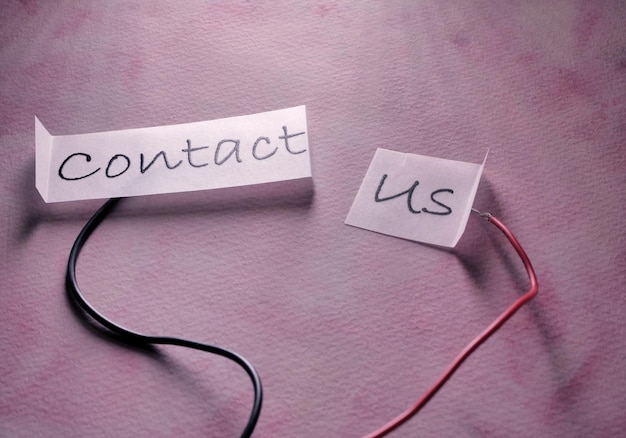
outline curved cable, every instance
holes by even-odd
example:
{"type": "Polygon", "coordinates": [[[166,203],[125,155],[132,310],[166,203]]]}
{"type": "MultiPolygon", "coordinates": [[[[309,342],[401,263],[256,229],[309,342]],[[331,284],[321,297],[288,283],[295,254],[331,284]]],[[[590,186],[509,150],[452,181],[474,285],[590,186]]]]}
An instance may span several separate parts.
{"type": "Polygon", "coordinates": [[[74,243],[69,256],[66,279],[66,285],[73,298],[86,313],[106,328],[120,336],[122,340],[129,343],[175,345],[203,351],[222,356],[233,361],[243,368],[251,379],[254,389],[254,401],[249,419],[241,435],[242,438],[247,438],[251,436],[258,420],[262,404],[262,387],[260,377],[252,365],[245,358],[234,352],[220,347],[179,338],[147,335],[132,331],[110,320],[96,310],[86,299],[80,290],[76,277],[76,265],[81,249],[92,233],[117,203],[121,198],[113,198],[108,201],[90,218],[77,237],[74,243]]]}
{"type": "Polygon", "coordinates": [[[407,421],[425,406],[430,399],[435,395],[467,358],[525,304],[533,298],[538,293],[538,283],[536,275],[528,256],[515,236],[500,220],[494,217],[489,213],[481,213],[475,210],[473,211],[486,219],[502,231],[514,248],[521,259],[528,274],[530,282],[530,290],[519,298],[479,335],[470,342],[452,362],[437,380],[422,396],[414,405],[382,427],[368,434],[363,438],[381,438],[407,421]]]}

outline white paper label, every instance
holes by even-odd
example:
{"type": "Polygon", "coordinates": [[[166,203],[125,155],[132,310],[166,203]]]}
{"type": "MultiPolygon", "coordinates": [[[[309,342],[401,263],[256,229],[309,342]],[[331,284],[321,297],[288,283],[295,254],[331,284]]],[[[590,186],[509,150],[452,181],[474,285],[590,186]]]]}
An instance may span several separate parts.
{"type": "Polygon", "coordinates": [[[51,136],[39,120],[35,117],[36,149],[36,187],[46,202],[54,202],[179,192],[224,188],[307,178],[311,178],[311,171],[305,106],[245,116],[193,123],[75,135],[51,136]]]}
{"type": "Polygon", "coordinates": [[[389,235],[430,244],[448,247],[454,247],[464,232],[483,169],[485,161],[481,164],[476,164],[397,152],[378,148],[375,154],[346,220],[346,224],[389,235]]]}

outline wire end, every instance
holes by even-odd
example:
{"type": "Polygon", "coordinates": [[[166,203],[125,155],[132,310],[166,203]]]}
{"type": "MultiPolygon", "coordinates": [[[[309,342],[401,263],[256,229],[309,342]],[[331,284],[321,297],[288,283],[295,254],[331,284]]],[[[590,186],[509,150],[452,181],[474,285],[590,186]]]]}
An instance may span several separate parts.
{"type": "Polygon", "coordinates": [[[473,212],[484,218],[489,222],[492,216],[491,213],[487,212],[481,212],[478,210],[474,208],[471,208],[472,212],[473,212]]]}

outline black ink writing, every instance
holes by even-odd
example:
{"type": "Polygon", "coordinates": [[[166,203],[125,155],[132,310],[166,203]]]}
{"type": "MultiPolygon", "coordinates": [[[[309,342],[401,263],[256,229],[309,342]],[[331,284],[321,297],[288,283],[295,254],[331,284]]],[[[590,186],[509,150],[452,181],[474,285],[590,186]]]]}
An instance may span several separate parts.
{"type": "Polygon", "coordinates": [[[382,198],[380,197],[380,193],[382,189],[384,183],[388,176],[387,174],[384,174],[378,186],[377,190],[375,194],[375,202],[382,202],[397,198],[406,194],[407,196],[407,204],[408,208],[411,213],[418,214],[422,212],[419,210],[415,210],[412,206],[412,201],[413,193],[419,184],[419,181],[415,180],[415,181],[410,188],[406,190],[395,195],[390,196],[382,198]]]}
{"type": "Polygon", "coordinates": [[[126,156],[122,154],[116,154],[110,159],[108,164],[105,170],[105,173],[108,178],[114,178],[119,176],[126,172],[130,167],[131,161],[130,163],[130,159],[126,156]],[[109,171],[112,165],[117,159],[123,157],[126,161],[126,167],[122,170],[116,174],[112,175],[109,174],[109,171]]]}
{"type": "Polygon", "coordinates": [[[182,150],[182,151],[187,153],[187,158],[189,165],[195,168],[200,168],[208,165],[208,163],[196,164],[192,162],[191,153],[200,150],[204,149],[208,149],[208,146],[197,147],[195,148],[191,148],[191,141],[188,139],[186,140],[187,144],[187,148],[182,150]]]}
{"type": "Polygon", "coordinates": [[[426,207],[422,208],[423,212],[436,215],[449,215],[452,211],[450,207],[435,199],[435,195],[439,193],[446,192],[453,194],[455,192],[451,189],[439,189],[431,193],[431,200],[436,204],[447,210],[442,212],[440,211],[429,211],[426,207]]]}
{"type": "Polygon", "coordinates": [[[168,169],[174,169],[184,162],[181,159],[179,162],[172,166],[169,163],[165,151],[161,151],[157,153],[147,166],[144,167],[144,154],[140,152],[140,171],[143,175],[156,161],[159,156],[162,156],[165,164],[168,169]]]}
{"type": "Polygon", "coordinates": [[[258,160],[263,160],[269,158],[275,154],[279,147],[275,147],[273,151],[268,154],[264,156],[259,156],[256,151],[258,145],[261,140],[265,141],[268,145],[270,142],[269,138],[265,137],[259,137],[255,142],[252,149],[252,153],[254,158],[258,160]]]}
{"type": "Polygon", "coordinates": [[[240,141],[236,140],[224,139],[226,140],[221,140],[218,144],[215,152],[215,156],[214,161],[216,165],[221,165],[225,162],[235,153],[236,162],[241,163],[242,161],[239,155],[239,147],[240,141]],[[227,142],[235,143],[233,149],[228,153],[224,159],[220,160],[218,159],[220,151],[221,145],[227,142]]]}
{"type": "Polygon", "coordinates": [[[65,166],[73,157],[78,156],[85,156],[85,161],[90,162],[92,159],[89,154],[81,153],[74,153],[69,156],[64,160],[59,168],[58,173],[59,177],[64,180],[70,181],[74,180],[78,180],[86,178],[98,172],[101,168],[99,167],[95,170],[85,175],[77,177],[66,177],[63,172],[65,166]]]}
{"type": "Polygon", "coordinates": [[[289,140],[290,138],[305,134],[305,132],[301,132],[294,134],[289,135],[287,132],[287,128],[288,127],[284,126],[282,127],[284,134],[283,136],[279,136],[279,139],[283,139],[285,143],[285,147],[288,152],[292,154],[299,154],[307,151],[305,149],[298,151],[292,151],[289,145],[289,140]]]}
{"type": "Polygon", "coordinates": [[[431,201],[446,210],[443,211],[432,211],[425,207],[416,210],[413,206],[413,199],[415,191],[419,185],[419,181],[416,179],[408,189],[393,195],[381,197],[381,192],[389,174],[383,174],[383,175],[378,185],[374,198],[375,202],[383,202],[398,198],[405,195],[407,196],[407,206],[409,211],[414,214],[425,213],[442,216],[451,214],[452,210],[449,206],[437,199],[435,199],[435,195],[446,192],[452,194],[455,192],[451,189],[439,189],[432,192],[430,196],[431,201]]]}
{"type": "MultiPolygon", "coordinates": [[[[185,158],[172,159],[172,150],[161,150],[150,159],[151,154],[139,153],[139,167],[129,155],[118,153],[100,165],[92,162],[93,158],[90,154],[82,152],[72,153],[64,159],[58,169],[58,175],[62,180],[69,181],[81,180],[94,176],[104,169],[104,175],[109,179],[121,177],[126,174],[131,174],[130,169],[138,169],[142,175],[149,171],[154,172],[159,168],[168,171],[178,169],[185,161],[191,168],[203,168],[209,166],[211,159],[207,156],[202,157],[202,151],[209,150],[210,146],[202,146],[192,147],[191,139],[186,139],[186,147],[177,150],[185,154],[185,158]],[[160,160],[165,166],[157,165],[160,160]],[[93,163],[88,166],[84,163],[93,163]]],[[[245,144],[240,139],[234,138],[222,139],[216,143],[212,161],[217,166],[222,166],[230,162],[235,164],[245,162],[247,153],[255,161],[270,160],[274,157],[280,155],[282,149],[289,155],[298,155],[307,151],[306,147],[298,147],[296,137],[306,135],[306,131],[291,133],[284,124],[273,139],[283,140],[284,150],[279,143],[273,143],[269,136],[260,136],[252,143],[245,144]]]]}

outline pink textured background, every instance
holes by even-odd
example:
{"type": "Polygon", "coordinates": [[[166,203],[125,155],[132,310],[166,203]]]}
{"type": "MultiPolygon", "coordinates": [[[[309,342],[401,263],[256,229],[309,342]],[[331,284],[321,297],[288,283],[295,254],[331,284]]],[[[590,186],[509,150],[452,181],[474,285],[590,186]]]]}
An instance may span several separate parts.
{"type": "Polygon", "coordinates": [[[238,436],[250,410],[251,390],[246,374],[226,360],[170,346],[153,355],[117,344],[82,323],[69,308],[64,289],[66,257],[78,231],[101,201],[45,205],[34,188],[34,114],[56,135],[206,120],[307,104],[315,189],[312,199],[235,199],[219,194],[168,195],[125,200],[89,241],[79,262],[79,279],[89,299],[105,314],[131,328],[153,334],[178,335],[231,348],[247,357],[261,372],[266,399],[255,437],[358,437],[386,422],[412,404],[467,342],[527,288],[524,272],[513,252],[496,229],[474,217],[455,251],[440,250],[346,226],[342,224],[376,147],[477,162],[491,149],[476,205],[501,217],[521,239],[538,271],[541,294],[476,353],[420,414],[391,436],[395,437],[555,436],[604,437],[621,435],[626,427],[626,333],[624,320],[626,271],[626,3],[619,1],[473,1],[297,2],[23,1],[0,3],[0,236],[0,436],[187,436],[238,436]]]}

